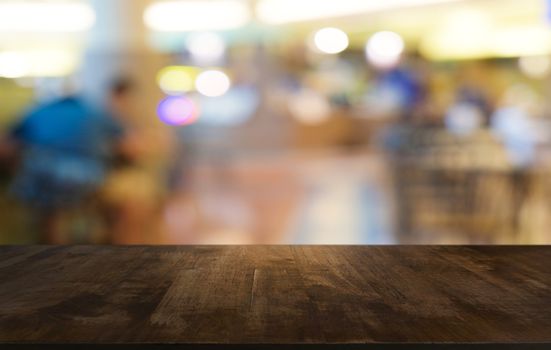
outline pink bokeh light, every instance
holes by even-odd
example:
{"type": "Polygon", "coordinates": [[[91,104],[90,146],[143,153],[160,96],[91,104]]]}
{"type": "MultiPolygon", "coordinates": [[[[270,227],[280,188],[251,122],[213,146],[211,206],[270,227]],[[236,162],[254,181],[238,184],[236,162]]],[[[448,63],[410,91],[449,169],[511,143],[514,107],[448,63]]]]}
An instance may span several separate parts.
{"type": "Polygon", "coordinates": [[[191,124],[196,121],[199,113],[196,105],[190,98],[183,96],[170,96],[160,101],[157,111],[160,120],[167,124],[180,126],[191,124]]]}

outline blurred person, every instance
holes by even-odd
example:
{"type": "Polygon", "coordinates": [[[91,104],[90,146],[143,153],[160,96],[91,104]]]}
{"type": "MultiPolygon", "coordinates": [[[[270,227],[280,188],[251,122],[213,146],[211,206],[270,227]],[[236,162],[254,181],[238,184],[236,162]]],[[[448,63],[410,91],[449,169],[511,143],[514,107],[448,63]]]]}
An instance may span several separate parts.
{"type": "Polygon", "coordinates": [[[427,84],[427,75],[425,66],[426,62],[416,55],[412,55],[399,66],[390,70],[382,72],[381,76],[375,81],[375,88],[378,93],[374,95],[367,101],[372,109],[379,109],[379,112],[386,113],[395,116],[396,120],[381,131],[378,136],[380,144],[388,151],[393,154],[399,153],[409,146],[407,142],[415,127],[433,127],[434,122],[427,108],[429,102],[427,84]]]}
{"type": "Polygon", "coordinates": [[[36,223],[40,232],[40,242],[54,244],[70,243],[66,233],[62,229],[62,216],[64,212],[80,207],[94,198],[104,181],[110,160],[123,133],[121,125],[102,110],[89,104],[80,96],[74,93],[69,93],[64,96],[41,104],[29,111],[12,129],[5,147],[10,148],[17,153],[19,161],[10,192],[33,210],[36,223]]]}
{"type": "Polygon", "coordinates": [[[488,103],[482,94],[476,90],[464,87],[458,90],[458,92],[455,103],[450,106],[446,112],[444,121],[447,130],[453,134],[460,136],[466,136],[470,135],[481,128],[485,123],[488,107],[488,103]]]}
{"type": "Polygon", "coordinates": [[[124,136],[119,145],[119,151],[112,164],[112,170],[108,175],[100,195],[107,222],[109,234],[108,241],[114,244],[130,244],[157,243],[160,226],[159,222],[161,215],[164,184],[150,164],[152,143],[158,146],[164,142],[155,138],[161,137],[141,123],[135,110],[134,97],[136,86],[131,80],[124,79],[116,82],[107,104],[109,112],[120,124],[125,130],[124,136]]]}
{"type": "Polygon", "coordinates": [[[538,143],[542,141],[542,132],[535,117],[539,115],[542,104],[537,95],[529,86],[522,84],[516,84],[511,87],[505,92],[500,105],[493,114],[491,118],[491,127],[494,135],[503,142],[509,157],[512,166],[517,169],[521,169],[528,168],[535,163],[536,155],[536,147],[538,143]]]}
{"type": "Polygon", "coordinates": [[[460,136],[467,136],[472,134],[481,128],[483,121],[483,116],[480,110],[474,105],[463,102],[459,102],[450,106],[445,116],[445,123],[447,130],[453,134],[460,136]]]}
{"type": "Polygon", "coordinates": [[[376,80],[372,88],[368,93],[365,101],[372,112],[379,114],[391,116],[397,115],[405,122],[409,122],[413,111],[422,98],[423,94],[423,88],[419,79],[413,71],[405,67],[399,67],[389,71],[383,72],[376,80]]]}
{"type": "Polygon", "coordinates": [[[457,101],[460,103],[464,103],[470,105],[474,107],[480,111],[482,117],[484,118],[483,123],[484,125],[488,125],[488,119],[492,111],[492,107],[488,99],[487,95],[482,89],[471,83],[472,84],[466,84],[462,86],[458,89],[458,94],[457,101]]]}
{"type": "Polygon", "coordinates": [[[508,155],[510,163],[513,169],[510,178],[513,191],[513,199],[514,209],[513,226],[516,233],[520,231],[520,214],[523,207],[532,193],[532,178],[530,169],[536,165],[537,147],[545,138],[545,128],[540,126],[536,118],[541,112],[542,102],[534,91],[529,86],[522,84],[517,84],[510,87],[503,96],[500,107],[492,115],[491,124],[492,132],[503,144],[508,155]]]}

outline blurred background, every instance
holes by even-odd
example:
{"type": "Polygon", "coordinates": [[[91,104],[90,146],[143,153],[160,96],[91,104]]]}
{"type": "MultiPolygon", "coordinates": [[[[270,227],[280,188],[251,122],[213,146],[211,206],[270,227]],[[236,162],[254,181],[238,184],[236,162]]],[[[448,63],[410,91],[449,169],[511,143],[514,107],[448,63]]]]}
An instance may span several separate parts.
{"type": "Polygon", "coordinates": [[[551,176],[551,1],[533,0],[0,0],[0,244],[52,243],[151,244],[551,244],[551,176]]]}

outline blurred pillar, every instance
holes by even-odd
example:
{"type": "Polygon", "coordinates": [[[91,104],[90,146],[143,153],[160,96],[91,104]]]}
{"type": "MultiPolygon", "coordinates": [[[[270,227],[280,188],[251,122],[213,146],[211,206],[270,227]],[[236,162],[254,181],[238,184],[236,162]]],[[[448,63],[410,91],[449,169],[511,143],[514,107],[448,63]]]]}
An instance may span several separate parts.
{"type": "MultiPolygon", "coordinates": [[[[148,31],[143,20],[143,12],[151,0],[119,0],[115,1],[97,0],[89,0],[96,12],[96,23],[89,36],[80,76],[83,93],[96,104],[105,105],[110,85],[115,78],[123,77],[131,79],[137,86],[136,92],[132,97],[131,110],[134,122],[146,126],[150,130],[163,130],[163,124],[159,122],[156,113],[156,107],[163,95],[156,85],[155,75],[164,64],[164,57],[150,48],[148,44],[148,31]]],[[[151,148],[161,147],[162,142],[151,143],[151,148]]]]}
{"type": "MultiPolygon", "coordinates": [[[[89,35],[80,76],[84,96],[98,106],[107,107],[110,86],[115,79],[122,77],[129,79],[138,85],[129,98],[127,121],[133,132],[133,140],[137,139],[140,151],[136,162],[140,166],[134,167],[135,174],[123,180],[125,188],[132,187],[140,189],[123,197],[126,202],[137,202],[145,206],[158,201],[163,192],[167,168],[170,158],[171,136],[168,129],[157,119],[156,108],[162,94],[156,83],[155,75],[164,64],[164,56],[151,49],[148,44],[148,31],[143,21],[143,13],[150,0],[89,0],[96,13],[96,23],[89,35]],[[139,199],[136,193],[141,193],[139,199]],[[153,198],[143,198],[148,196],[153,198]]],[[[129,237],[117,241],[124,243],[132,241],[143,242],[150,241],[145,237],[129,237]]]]}
{"type": "Polygon", "coordinates": [[[95,26],[89,39],[90,47],[102,49],[108,48],[117,50],[130,49],[143,49],[147,48],[146,41],[146,36],[147,32],[143,20],[143,13],[150,0],[119,0],[115,1],[95,0],[89,0],[96,12],[97,17],[95,26]]]}
{"type": "Polygon", "coordinates": [[[119,0],[115,1],[95,0],[89,0],[96,13],[96,23],[89,35],[81,74],[84,92],[88,95],[101,102],[108,90],[109,84],[114,78],[124,75],[132,78],[145,87],[152,85],[150,81],[158,67],[160,58],[147,46],[147,30],[143,22],[143,12],[150,0],[119,0]]]}

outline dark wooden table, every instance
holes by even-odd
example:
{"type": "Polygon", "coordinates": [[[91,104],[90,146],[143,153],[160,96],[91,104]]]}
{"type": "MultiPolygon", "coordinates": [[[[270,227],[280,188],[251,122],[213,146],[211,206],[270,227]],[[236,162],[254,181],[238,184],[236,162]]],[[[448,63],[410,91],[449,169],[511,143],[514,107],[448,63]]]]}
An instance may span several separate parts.
{"type": "Polygon", "coordinates": [[[465,348],[502,349],[551,349],[551,246],[518,247],[504,246],[301,246],[103,247],[83,246],[61,247],[0,247],[0,349],[106,348],[199,349],[401,349],[412,348],[461,349],[465,348]]]}

